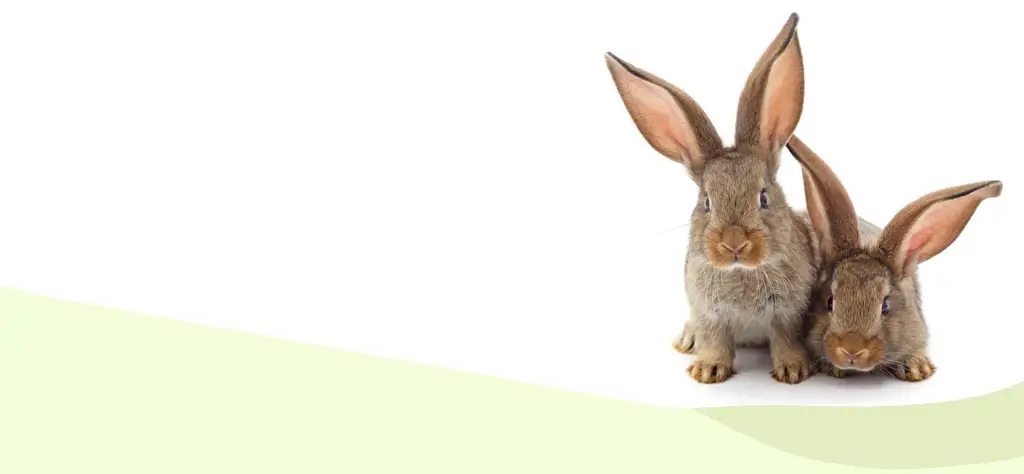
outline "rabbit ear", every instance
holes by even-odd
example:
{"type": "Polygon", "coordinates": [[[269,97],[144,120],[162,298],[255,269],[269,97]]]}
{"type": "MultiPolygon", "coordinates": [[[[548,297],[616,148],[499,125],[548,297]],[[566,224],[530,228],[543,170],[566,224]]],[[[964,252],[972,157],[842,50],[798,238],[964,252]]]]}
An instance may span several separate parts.
{"type": "Polygon", "coordinates": [[[653,148],[665,156],[686,166],[693,176],[700,172],[706,159],[722,149],[722,142],[704,111],[688,95],[665,81],[622,60],[610,53],[606,53],[606,63],[628,112],[644,137],[653,148]]]}
{"type": "Polygon", "coordinates": [[[940,253],[955,241],[967,224],[982,201],[1001,194],[1002,186],[1001,181],[987,181],[944,189],[924,196],[900,210],[880,234],[877,246],[881,253],[888,259],[901,278],[911,275],[916,265],[929,259],[940,253]]]}
{"type": "Polygon", "coordinates": [[[746,146],[756,149],[773,158],[773,170],[778,164],[777,152],[785,145],[794,131],[801,116],[804,97],[804,74],[802,57],[796,30],[799,16],[793,13],[781,31],[765,51],[749,76],[740,98],[737,114],[736,137],[737,146],[746,146]]]}
{"type": "Polygon", "coordinates": [[[789,140],[787,148],[802,166],[806,201],[813,228],[819,239],[821,253],[824,260],[830,264],[842,253],[859,247],[859,226],[856,212],[845,188],[839,179],[827,164],[794,135],[789,140]]]}

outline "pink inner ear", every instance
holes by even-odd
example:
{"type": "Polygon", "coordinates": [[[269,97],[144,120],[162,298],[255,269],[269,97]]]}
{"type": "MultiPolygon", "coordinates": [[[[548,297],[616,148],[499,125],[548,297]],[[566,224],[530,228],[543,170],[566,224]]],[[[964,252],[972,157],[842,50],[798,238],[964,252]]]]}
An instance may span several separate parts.
{"type": "Polygon", "coordinates": [[[762,141],[774,149],[783,145],[780,141],[788,139],[796,126],[802,109],[803,95],[803,79],[801,74],[802,60],[798,52],[799,45],[791,44],[776,61],[769,73],[765,89],[765,95],[760,117],[761,123],[760,131],[762,141]]]}
{"type": "Polygon", "coordinates": [[[923,215],[911,230],[905,245],[904,265],[918,259],[922,261],[930,259],[951,243],[966,222],[961,212],[961,208],[956,201],[937,203],[923,215]]]}
{"type": "Polygon", "coordinates": [[[929,240],[933,233],[930,225],[917,230],[908,243],[908,253],[912,253],[917,251],[929,240]]]}
{"type": "Polygon", "coordinates": [[[904,258],[904,262],[909,262],[914,260],[922,248],[926,245],[933,234],[930,228],[924,228],[919,231],[914,233],[907,244],[906,256],[904,258]]]}
{"type": "Polygon", "coordinates": [[[817,186],[805,175],[805,179],[811,193],[808,198],[808,211],[811,217],[812,225],[822,240],[827,240],[830,236],[830,226],[824,206],[818,193],[817,186]]]}
{"type": "Polygon", "coordinates": [[[906,220],[916,212],[920,212],[907,231],[903,233],[900,245],[890,256],[905,272],[915,263],[925,262],[940,253],[956,240],[983,199],[1000,195],[1001,183],[994,181],[945,189],[922,198],[905,208],[901,213],[911,212],[911,214],[895,218],[883,232],[882,241],[886,240],[886,232],[898,233],[907,224],[906,220]],[[926,208],[920,213],[921,206],[926,208]],[[928,201],[934,202],[929,206],[928,201]]]}
{"type": "Polygon", "coordinates": [[[627,107],[630,107],[636,121],[642,132],[659,152],[690,165],[695,147],[696,138],[686,117],[669,92],[663,88],[625,73],[627,107]]]}

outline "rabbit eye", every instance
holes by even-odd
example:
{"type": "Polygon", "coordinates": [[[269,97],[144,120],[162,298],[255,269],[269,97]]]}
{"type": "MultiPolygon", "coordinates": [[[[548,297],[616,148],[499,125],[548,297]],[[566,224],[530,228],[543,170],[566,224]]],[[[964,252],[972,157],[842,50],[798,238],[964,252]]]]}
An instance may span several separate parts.
{"type": "Polygon", "coordinates": [[[710,198],[708,197],[706,197],[704,202],[705,212],[709,212],[711,211],[711,207],[710,198]]]}
{"type": "Polygon", "coordinates": [[[768,208],[768,195],[766,189],[762,189],[760,193],[760,206],[763,210],[768,208]]]}
{"type": "Polygon", "coordinates": [[[881,309],[881,314],[884,315],[889,315],[890,311],[889,301],[888,297],[884,297],[881,309]]]}
{"type": "Polygon", "coordinates": [[[833,310],[833,306],[834,302],[833,300],[833,296],[830,295],[827,300],[827,310],[830,312],[834,311],[833,310]]]}

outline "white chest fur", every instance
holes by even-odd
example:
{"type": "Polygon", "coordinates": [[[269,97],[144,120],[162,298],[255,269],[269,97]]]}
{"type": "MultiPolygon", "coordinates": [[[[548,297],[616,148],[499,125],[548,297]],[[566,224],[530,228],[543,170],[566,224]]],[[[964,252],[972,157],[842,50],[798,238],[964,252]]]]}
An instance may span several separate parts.
{"type": "Polygon", "coordinates": [[[770,333],[772,320],[777,317],[775,299],[769,295],[768,297],[750,301],[721,302],[710,307],[703,315],[707,322],[714,326],[727,327],[733,336],[737,345],[754,345],[766,342],[770,333]]]}
{"type": "Polygon", "coordinates": [[[741,268],[722,270],[713,268],[705,261],[689,261],[687,276],[687,290],[692,312],[710,325],[728,330],[738,345],[751,345],[764,343],[771,332],[771,324],[774,318],[790,319],[801,315],[811,281],[801,283],[785,277],[783,262],[774,262],[760,268],[750,269],[741,268]]]}

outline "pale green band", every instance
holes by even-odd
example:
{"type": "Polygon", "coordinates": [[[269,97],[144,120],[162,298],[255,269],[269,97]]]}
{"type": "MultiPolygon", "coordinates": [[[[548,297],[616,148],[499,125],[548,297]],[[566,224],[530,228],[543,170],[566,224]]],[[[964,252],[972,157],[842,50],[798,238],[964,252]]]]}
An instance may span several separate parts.
{"type": "Polygon", "coordinates": [[[12,290],[0,290],[0,473],[132,473],[230,474],[275,473],[623,473],[853,473],[905,467],[925,472],[1024,473],[1024,388],[1019,386],[977,398],[939,404],[899,407],[748,407],[701,409],[659,408],[269,338],[54,300],[12,290]]]}

